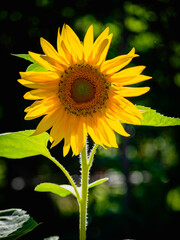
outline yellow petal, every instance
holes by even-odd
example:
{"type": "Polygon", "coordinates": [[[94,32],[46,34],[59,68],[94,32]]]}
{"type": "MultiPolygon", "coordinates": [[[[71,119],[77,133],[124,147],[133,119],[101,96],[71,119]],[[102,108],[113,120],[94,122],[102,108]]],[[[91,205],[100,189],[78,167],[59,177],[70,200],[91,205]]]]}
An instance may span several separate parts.
{"type": "Polygon", "coordinates": [[[49,110],[50,106],[44,106],[43,104],[39,104],[41,105],[35,107],[28,111],[28,112],[25,117],[25,120],[29,120],[40,117],[41,116],[46,114],[49,110]]]}
{"type": "Polygon", "coordinates": [[[139,96],[144,94],[150,90],[150,87],[139,87],[135,88],[134,86],[134,88],[126,87],[120,87],[120,90],[116,92],[120,95],[124,97],[132,97],[139,96]]]}
{"type": "Polygon", "coordinates": [[[55,81],[59,81],[59,75],[55,72],[39,72],[30,71],[26,72],[20,72],[21,79],[22,78],[26,80],[30,80],[28,81],[40,83],[41,82],[43,83],[47,81],[48,83],[48,81],[53,83],[55,81]]]}
{"type": "Polygon", "coordinates": [[[56,67],[55,67],[49,63],[46,59],[43,59],[41,54],[34,53],[29,51],[28,54],[29,52],[29,54],[35,61],[48,70],[54,71],[55,69],[56,71],[56,67]]]}
{"type": "Polygon", "coordinates": [[[53,66],[56,71],[58,72],[61,71],[59,72],[64,72],[65,69],[67,69],[67,66],[61,63],[59,62],[61,61],[58,61],[48,56],[41,56],[42,59],[46,61],[50,64],[52,65],[50,66],[53,66]]]}
{"type": "Polygon", "coordinates": [[[88,133],[94,142],[99,145],[103,146],[103,144],[100,138],[98,131],[97,122],[96,124],[95,118],[89,117],[91,118],[87,118],[87,127],[88,133]]]}
{"type": "Polygon", "coordinates": [[[84,121],[83,119],[85,118],[82,118],[80,128],[79,126],[78,131],[79,135],[78,133],[79,142],[78,151],[76,155],[77,155],[81,152],[82,152],[83,149],[85,145],[86,141],[87,133],[87,129],[84,121]]]}
{"type": "Polygon", "coordinates": [[[66,32],[69,40],[69,44],[70,43],[72,47],[72,51],[74,51],[74,52],[77,56],[80,61],[82,60],[83,56],[83,47],[79,39],[73,30],[67,25],[66,26],[66,32]]]}
{"type": "Polygon", "coordinates": [[[128,77],[115,78],[114,79],[112,75],[112,80],[110,77],[109,81],[113,83],[115,83],[121,85],[125,85],[125,86],[134,84],[144,81],[151,79],[152,77],[144,75],[139,75],[135,77],[130,77],[132,76],[128,77]]]}
{"type": "Polygon", "coordinates": [[[58,88],[58,83],[54,84],[56,83],[49,82],[41,83],[35,83],[27,80],[21,79],[16,80],[21,84],[29,88],[35,89],[38,88],[45,89],[49,89],[53,90],[54,88],[54,90],[58,88]]]}
{"type": "Polygon", "coordinates": [[[96,64],[98,66],[102,64],[105,60],[110,46],[113,35],[114,34],[110,34],[100,45],[96,54],[97,59],[95,58],[93,62],[93,64],[96,64]]]}
{"type": "Polygon", "coordinates": [[[44,117],[43,118],[38,125],[35,131],[32,135],[37,135],[42,133],[46,131],[52,127],[57,120],[58,115],[59,111],[59,110],[59,109],[52,112],[49,113],[44,117]]]}
{"type": "Polygon", "coordinates": [[[53,90],[47,89],[49,90],[43,89],[35,89],[37,90],[32,90],[28,92],[23,96],[25,98],[23,99],[33,100],[42,99],[53,96],[56,96],[57,92],[57,90],[53,90]]]}
{"type": "Polygon", "coordinates": [[[92,64],[94,65],[98,65],[98,63],[100,60],[102,54],[108,43],[108,39],[104,39],[101,43],[98,48],[92,64]]]}
{"type": "Polygon", "coordinates": [[[134,47],[129,53],[125,55],[121,55],[110,60],[105,61],[102,65],[101,67],[101,71],[107,74],[112,74],[118,71],[124,67],[129,64],[132,59],[133,58],[139,56],[136,54],[134,54],[134,47]]]}
{"type": "Polygon", "coordinates": [[[111,126],[114,131],[115,131],[119,134],[123,136],[126,136],[127,137],[131,135],[129,134],[125,131],[123,126],[122,125],[118,120],[114,121],[110,119],[106,118],[107,123],[111,126]]]}
{"type": "Polygon", "coordinates": [[[68,153],[70,149],[70,144],[71,143],[67,142],[66,138],[65,141],[63,148],[63,156],[65,157],[68,153]]]}
{"type": "Polygon", "coordinates": [[[95,58],[98,51],[100,44],[101,46],[102,41],[104,41],[107,37],[109,33],[109,27],[107,27],[99,36],[96,40],[93,45],[93,49],[88,59],[88,63],[90,63],[90,64],[94,61],[94,57],[95,58]]]}
{"type": "Polygon", "coordinates": [[[60,55],[65,59],[68,64],[71,64],[71,61],[68,59],[72,59],[72,57],[69,52],[68,52],[66,47],[63,41],[63,36],[64,35],[60,34],[60,28],[58,28],[57,41],[57,49],[60,55]],[[71,57],[68,56],[70,55],[71,57]]]}
{"type": "Polygon", "coordinates": [[[125,111],[141,119],[143,119],[142,113],[138,110],[140,109],[137,109],[135,105],[125,98],[123,97],[121,97],[118,99],[120,104],[122,108],[125,111]]]}
{"type": "Polygon", "coordinates": [[[61,47],[61,42],[62,40],[60,32],[60,27],[58,28],[57,39],[57,49],[60,54],[62,50],[61,47]]]}
{"type": "Polygon", "coordinates": [[[58,97],[56,96],[51,96],[51,97],[43,99],[43,100],[36,101],[24,110],[25,112],[32,111],[37,108],[41,105],[43,106],[47,106],[52,107],[50,106],[57,107],[60,105],[60,101],[58,101],[58,97]]]}
{"type": "Polygon", "coordinates": [[[24,93],[24,97],[23,95],[24,99],[31,100],[36,100],[41,99],[43,98],[35,95],[33,95],[32,91],[39,91],[37,90],[33,90],[31,91],[30,91],[25,94],[24,93]]]}
{"type": "Polygon", "coordinates": [[[74,136],[72,135],[71,137],[75,138],[73,139],[75,140],[71,139],[72,149],[74,149],[74,152],[73,150],[74,155],[78,155],[83,149],[85,145],[87,134],[87,130],[85,122],[85,118],[83,117],[77,117],[78,120],[76,120],[76,130],[74,132],[74,136]]]}
{"type": "MultiPolygon", "coordinates": [[[[141,124],[140,120],[135,116],[132,114],[128,113],[121,108],[118,110],[115,109],[117,108],[112,108],[111,110],[110,107],[106,113],[107,118],[108,118],[114,121],[120,120],[122,122],[126,123],[130,123],[134,124],[139,125],[141,124]]],[[[119,133],[124,136],[128,136],[127,135],[119,133]]],[[[114,130],[116,131],[115,128],[114,130]]]]}
{"type": "Polygon", "coordinates": [[[129,116],[129,114],[137,117],[138,118],[143,119],[142,113],[135,107],[135,105],[128,100],[123,97],[118,96],[114,95],[116,96],[110,96],[110,101],[106,104],[108,104],[107,107],[109,109],[114,109],[114,110],[118,115],[118,111],[119,113],[124,112],[128,114],[129,116]]]}
{"type": "Polygon", "coordinates": [[[59,53],[58,55],[58,53],[55,49],[48,41],[41,37],[40,40],[41,46],[45,54],[50,57],[56,60],[57,61],[58,61],[62,64],[68,66],[68,64],[62,56],[61,57],[59,53]]]}
{"type": "Polygon", "coordinates": [[[73,57],[72,54],[71,55],[67,48],[63,40],[62,40],[61,44],[62,50],[66,56],[66,58],[71,65],[75,64],[74,63],[73,57]]]}
{"type": "Polygon", "coordinates": [[[98,133],[97,132],[97,127],[96,126],[92,127],[89,125],[86,127],[88,128],[88,132],[93,141],[97,144],[101,146],[103,146],[102,141],[101,141],[98,133]]]}
{"type": "Polygon", "coordinates": [[[85,61],[87,61],[91,53],[93,46],[94,38],[93,25],[91,25],[88,29],[84,38],[84,55],[85,61]]]}
{"type": "Polygon", "coordinates": [[[58,114],[58,118],[54,125],[53,126],[50,131],[51,141],[52,143],[51,148],[55,146],[64,138],[65,134],[65,130],[64,126],[67,121],[68,118],[66,112],[62,109],[61,109],[58,114]]]}
{"type": "MultiPolygon", "coordinates": [[[[112,147],[112,144],[111,144],[105,128],[106,128],[104,121],[101,120],[102,116],[100,114],[96,114],[91,120],[91,124],[89,120],[88,125],[93,127],[92,128],[91,132],[89,132],[89,133],[93,140],[94,137],[96,140],[95,142],[99,145],[100,145],[105,148],[104,145],[106,145],[108,147],[112,147]]],[[[90,130],[89,126],[88,128],[88,130],[90,130]]]]}
{"type": "MultiPolygon", "coordinates": [[[[62,40],[61,45],[63,48],[62,41],[64,44],[66,50],[67,48],[67,50],[71,56],[72,61],[71,63],[72,65],[77,62],[77,56],[74,52],[72,48],[74,47],[72,46],[71,45],[71,40],[70,40],[68,35],[67,32],[66,26],[64,23],[61,34],[62,40]]],[[[69,61],[69,58],[68,59],[69,61]]]]}
{"type": "Polygon", "coordinates": [[[71,118],[67,118],[66,123],[65,121],[64,127],[66,130],[64,132],[64,140],[63,153],[64,158],[68,153],[70,149],[70,136],[71,132],[70,130],[72,126],[70,122],[71,118]]]}
{"type": "Polygon", "coordinates": [[[136,67],[131,67],[123,70],[119,72],[114,74],[114,75],[110,78],[114,80],[118,78],[118,79],[122,78],[126,78],[127,81],[129,76],[129,81],[130,79],[130,78],[135,77],[138,75],[142,73],[142,72],[145,68],[145,66],[134,66],[136,67]]]}
{"type": "MultiPolygon", "coordinates": [[[[73,155],[77,155],[77,138],[76,140],[77,132],[77,128],[74,127],[74,124],[72,130],[70,140],[70,142],[73,154],[73,155]]],[[[79,124],[79,121],[80,117],[75,117],[77,116],[73,115],[72,116],[74,122],[72,123],[73,125],[75,121],[76,122],[76,126],[80,125],[79,124]]]]}
{"type": "Polygon", "coordinates": [[[98,120],[98,124],[100,137],[103,142],[103,144],[109,147],[118,147],[115,134],[114,133],[112,129],[104,120],[104,119],[99,118],[98,120]]]}
{"type": "Polygon", "coordinates": [[[93,52],[97,46],[98,48],[98,46],[101,42],[102,41],[108,36],[109,32],[109,27],[107,27],[98,37],[95,42],[93,48],[93,52]]]}
{"type": "Polygon", "coordinates": [[[68,153],[70,149],[71,140],[71,136],[73,133],[74,128],[74,124],[76,121],[76,116],[71,114],[67,119],[67,120],[64,125],[65,130],[64,135],[64,143],[63,152],[63,156],[66,156],[68,153]]]}

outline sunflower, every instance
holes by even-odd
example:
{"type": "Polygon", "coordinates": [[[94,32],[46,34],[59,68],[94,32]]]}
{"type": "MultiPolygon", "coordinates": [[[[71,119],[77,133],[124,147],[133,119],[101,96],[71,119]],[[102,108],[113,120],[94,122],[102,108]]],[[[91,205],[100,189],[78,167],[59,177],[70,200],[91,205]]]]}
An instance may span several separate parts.
{"type": "Polygon", "coordinates": [[[135,84],[152,78],[141,74],[145,67],[143,66],[137,66],[124,69],[124,67],[130,63],[133,58],[138,56],[135,52],[134,48],[127,54],[118,56],[110,60],[106,60],[107,55],[113,35],[109,33],[108,26],[94,42],[93,26],[91,24],[86,33],[82,43],[73,30],[68,25],[64,25],[60,34],[60,29],[58,29],[57,42],[57,51],[49,42],[42,38],[39,40],[44,53],[43,55],[31,52],[28,53],[37,63],[44,67],[47,71],[41,72],[32,71],[20,72],[21,79],[18,80],[21,84],[29,88],[33,89],[25,94],[24,98],[30,100],[36,100],[33,104],[25,109],[26,115],[24,120],[31,120],[43,116],[33,135],[37,135],[50,129],[50,139],[52,148],[64,139],[63,153],[64,157],[72,148],[73,155],[77,155],[81,152],[85,145],[87,134],[91,137],[94,142],[104,147],[118,147],[115,132],[123,136],[129,136],[122,126],[121,122],[136,124],[140,124],[140,121],[143,117],[141,111],[137,109],[135,105],[124,97],[129,97],[140,96],[148,91],[150,87],[128,87],[129,85],[135,84]]]}

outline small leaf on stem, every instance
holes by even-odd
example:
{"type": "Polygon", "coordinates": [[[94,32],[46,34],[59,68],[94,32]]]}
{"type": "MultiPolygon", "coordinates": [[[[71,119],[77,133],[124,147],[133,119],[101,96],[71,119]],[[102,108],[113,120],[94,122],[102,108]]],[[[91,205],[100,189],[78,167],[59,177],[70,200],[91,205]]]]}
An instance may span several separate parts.
{"type": "Polygon", "coordinates": [[[107,178],[104,178],[100,179],[90,184],[89,183],[89,188],[91,188],[99,185],[107,181],[109,179],[107,178]]]}
{"type": "Polygon", "coordinates": [[[62,185],[58,185],[53,183],[42,183],[38,185],[37,185],[35,189],[35,191],[42,192],[50,192],[58,195],[62,197],[65,197],[71,194],[75,196],[76,198],[76,194],[73,187],[70,185],[65,185],[67,184],[62,185]]]}

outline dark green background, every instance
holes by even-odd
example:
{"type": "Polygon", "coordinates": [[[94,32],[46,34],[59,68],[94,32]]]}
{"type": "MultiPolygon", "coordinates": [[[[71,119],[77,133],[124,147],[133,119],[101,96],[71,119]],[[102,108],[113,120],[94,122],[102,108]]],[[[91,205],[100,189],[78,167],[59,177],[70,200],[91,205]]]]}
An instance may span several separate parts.
{"type": "MultiPolygon", "coordinates": [[[[137,98],[130,98],[135,103],[149,106],[168,116],[179,117],[180,85],[180,41],[179,26],[180,22],[179,7],[179,1],[168,0],[136,1],[120,1],[116,0],[106,1],[88,0],[84,1],[33,0],[29,1],[2,1],[0,8],[0,51],[1,55],[0,120],[0,133],[35,128],[39,120],[24,121],[24,108],[32,103],[22,99],[27,89],[16,82],[19,77],[18,71],[24,71],[28,65],[26,61],[13,57],[10,53],[26,53],[30,50],[35,52],[42,53],[38,39],[42,36],[56,46],[57,29],[66,23],[71,26],[82,40],[88,27],[93,23],[96,37],[106,26],[110,26],[110,30],[114,35],[108,56],[108,58],[127,53],[134,46],[140,57],[134,59],[132,65],[146,65],[147,67],[144,73],[154,78],[140,86],[151,86],[151,91],[145,95],[137,98]]],[[[99,150],[97,154],[91,173],[91,180],[95,180],[101,177],[110,177],[109,183],[91,190],[89,202],[89,213],[88,240],[113,239],[161,239],[166,238],[173,239],[179,236],[180,206],[180,181],[179,172],[180,168],[179,153],[179,127],[158,128],[126,126],[127,131],[131,133],[131,138],[119,138],[119,149],[99,150]]],[[[73,197],[57,199],[54,195],[33,192],[34,187],[41,182],[48,181],[59,183],[67,183],[65,178],[51,162],[43,157],[39,156],[31,158],[19,160],[0,159],[0,208],[22,208],[39,222],[44,222],[38,228],[22,239],[26,240],[35,239],[42,239],[51,235],[59,235],[62,240],[68,240],[78,239],[78,207],[73,197]]],[[[71,152],[64,160],[62,156],[62,143],[52,149],[52,154],[58,158],[71,173],[78,183],[80,172],[78,158],[71,158],[71,152]]]]}

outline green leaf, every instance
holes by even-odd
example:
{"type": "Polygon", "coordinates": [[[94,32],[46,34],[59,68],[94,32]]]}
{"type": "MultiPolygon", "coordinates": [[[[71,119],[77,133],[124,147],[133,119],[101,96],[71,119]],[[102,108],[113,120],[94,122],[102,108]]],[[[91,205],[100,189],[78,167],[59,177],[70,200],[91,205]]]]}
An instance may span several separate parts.
{"type": "Polygon", "coordinates": [[[33,71],[40,72],[44,72],[49,71],[43,67],[39,64],[28,54],[12,54],[12,55],[17,57],[22,58],[31,62],[33,62],[33,64],[30,64],[26,70],[27,71],[33,71]]]}
{"type": "Polygon", "coordinates": [[[50,192],[58,195],[62,197],[65,197],[71,194],[73,194],[76,198],[76,194],[73,187],[70,185],[59,185],[52,183],[42,183],[38,185],[37,185],[35,189],[35,191],[42,192],[50,192]]]}
{"type": "Polygon", "coordinates": [[[91,188],[99,185],[107,181],[109,179],[107,178],[104,178],[100,179],[90,184],[89,183],[89,188],[91,188]]]}
{"type": "Polygon", "coordinates": [[[24,210],[20,209],[6,209],[8,210],[4,210],[0,211],[0,239],[13,240],[17,239],[22,236],[31,231],[36,227],[39,225],[39,224],[30,217],[24,210]]]}
{"type": "Polygon", "coordinates": [[[59,240],[59,237],[57,236],[50,236],[52,237],[44,238],[44,240],[59,240]]]}
{"type": "Polygon", "coordinates": [[[34,64],[29,65],[27,69],[25,70],[28,71],[43,72],[47,72],[48,70],[39,64],[38,63],[34,63],[34,64]]]}
{"type": "MultiPolygon", "coordinates": [[[[62,197],[65,197],[71,194],[75,196],[76,198],[76,194],[73,187],[70,185],[65,185],[67,184],[62,185],[58,185],[53,183],[42,183],[38,185],[37,185],[35,189],[35,191],[42,192],[50,192],[58,195],[62,197]]],[[[92,188],[101,184],[107,181],[109,179],[107,178],[102,178],[90,184],[89,183],[89,188],[92,188]]],[[[81,187],[78,187],[78,191],[80,192],[81,191],[81,187]]]]}
{"type": "Polygon", "coordinates": [[[34,132],[34,130],[24,130],[26,131],[22,131],[11,133],[0,134],[0,156],[3,157],[14,159],[40,155],[40,154],[49,158],[50,154],[47,148],[47,143],[49,138],[49,134],[45,132],[39,135],[35,136],[31,136],[34,132]]]}
{"type": "Polygon", "coordinates": [[[142,126],[149,126],[160,127],[173,126],[180,125],[180,118],[176,118],[164,116],[165,115],[156,112],[156,110],[154,110],[148,107],[140,106],[136,106],[137,108],[141,110],[145,111],[147,112],[143,113],[143,120],[140,120],[142,126]]]}
{"type": "Polygon", "coordinates": [[[14,56],[25,59],[26,60],[30,61],[34,63],[35,63],[35,60],[28,54],[11,54],[14,56]]]}

